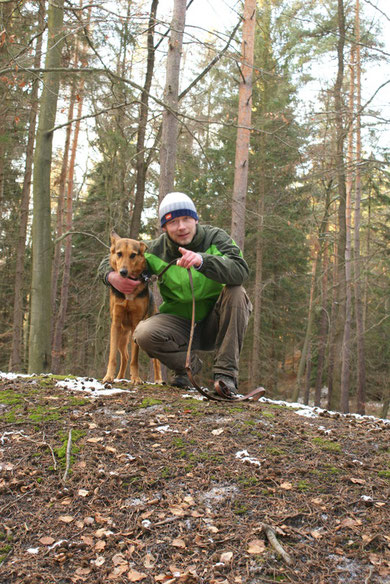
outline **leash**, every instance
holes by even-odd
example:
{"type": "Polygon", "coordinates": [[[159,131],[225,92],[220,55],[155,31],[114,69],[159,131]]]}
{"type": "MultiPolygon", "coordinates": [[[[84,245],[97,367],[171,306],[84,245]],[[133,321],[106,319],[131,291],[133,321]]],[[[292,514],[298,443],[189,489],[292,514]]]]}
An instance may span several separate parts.
{"type": "MultiPolygon", "coordinates": [[[[203,396],[212,401],[227,401],[242,402],[251,400],[256,401],[265,394],[265,389],[262,387],[258,387],[247,394],[239,396],[231,393],[225,384],[220,380],[215,387],[218,395],[214,394],[207,388],[203,388],[198,384],[194,378],[191,367],[191,351],[195,327],[195,298],[192,274],[190,268],[187,268],[189,278],[192,297],[192,313],[190,335],[186,358],[185,368],[189,379],[195,389],[203,396]]],[[[173,259],[158,275],[156,279],[160,280],[164,274],[170,267],[176,263],[177,259],[173,259]]]]}

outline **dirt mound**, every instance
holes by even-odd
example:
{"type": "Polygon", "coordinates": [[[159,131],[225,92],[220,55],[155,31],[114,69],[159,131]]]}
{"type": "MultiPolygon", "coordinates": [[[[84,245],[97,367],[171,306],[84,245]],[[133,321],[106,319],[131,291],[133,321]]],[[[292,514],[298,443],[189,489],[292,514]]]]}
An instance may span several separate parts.
{"type": "Polygon", "coordinates": [[[94,390],[93,380],[78,380],[78,386],[51,376],[1,379],[0,394],[1,431],[0,438],[0,584],[81,583],[242,583],[285,582],[322,584],[390,582],[390,531],[389,508],[390,466],[389,425],[379,419],[337,415],[308,409],[298,411],[267,400],[248,404],[205,402],[194,393],[185,393],[167,386],[114,384],[128,391],[106,395],[94,390]]]}

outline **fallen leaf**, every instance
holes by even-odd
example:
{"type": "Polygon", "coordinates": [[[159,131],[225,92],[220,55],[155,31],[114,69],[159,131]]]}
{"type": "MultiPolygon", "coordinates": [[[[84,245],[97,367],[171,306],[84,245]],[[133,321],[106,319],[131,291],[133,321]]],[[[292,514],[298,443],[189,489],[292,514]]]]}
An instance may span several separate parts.
{"type": "Polygon", "coordinates": [[[366,484],[366,481],[362,479],[351,477],[350,480],[353,484],[359,484],[363,485],[366,484]]]}
{"type": "Polygon", "coordinates": [[[140,581],[146,578],[147,578],[147,574],[139,572],[135,570],[132,569],[128,572],[127,577],[130,582],[135,582],[140,581]]]}
{"type": "Polygon", "coordinates": [[[180,538],[177,538],[172,541],[171,545],[178,548],[185,549],[186,547],[185,541],[184,540],[180,538]]]}
{"type": "Polygon", "coordinates": [[[225,552],[221,554],[220,558],[220,562],[225,564],[230,562],[232,560],[233,556],[233,552],[225,552]]]}
{"type": "Polygon", "coordinates": [[[94,549],[97,551],[102,551],[104,550],[106,546],[106,542],[104,540],[100,540],[95,544],[94,549]]]}
{"type": "Polygon", "coordinates": [[[55,539],[49,536],[44,536],[38,541],[43,545],[52,545],[55,541],[55,539]]]}
{"type": "Polygon", "coordinates": [[[71,523],[74,519],[74,517],[72,516],[66,515],[64,516],[60,516],[59,515],[58,520],[65,523],[71,523]]]}
{"type": "Polygon", "coordinates": [[[118,553],[119,554],[115,554],[112,558],[112,561],[115,566],[118,566],[122,564],[127,564],[127,562],[124,556],[123,555],[118,553]]]}
{"type": "Polygon", "coordinates": [[[179,505],[173,505],[169,507],[170,512],[174,515],[177,516],[182,517],[186,515],[186,511],[179,505]]]}
{"type": "Polygon", "coordinates": [[[256,539],[249,542],[247,552],[250,554],[260,554],[264,552],[266,548],[263,540],[256,539]]]}
{"type": "Polygon", "coordinates": [[[310,532],[311,536],[315,539],[318,540],[322,538],[322,534],[317,530],[314,530],[310,532]]]}
{"type": "Polygon", "coordinates": [[[95,560],[91,560],[91,563],[97,566],[98,567],[102,566],[105,562],[105,558],[102,556],[97,556],[95,560]]]}
{"type": "Polygon", "coordinates": [[[217,436],[222,434],[224,431],[224,429],[223,428],[219,428],[211,431],[212,434],[217,436]]]}
{"type": "Polygon", "coordinates": [[[126,563],[127,564],[122,564],[118,566],[116,566],[108,576],[109,581],[110,580],[114,580],[120,578],[128,569],[128,564],[126,563]]]}
{"type": "Polygon", "coordinates": [[[91,438],[87,439],[87,442],[90,443],[97,443],[102,441],[105,439],[102,437],[93,437],[95,438],[91,438]]]}
{"type": "Polygon", "coordinates": [[[150,569],[154,567],[155,565],[156,559],[151,553],[147,553],[144,558],[143,563],[145,568],[150,569]]]}
{"type": "Polygon", "coordinates": [[[79,496],[84,497],[88,496],[89,495],[89,491],[84,489],[79,489],[78,494],[79,496]]]}
{"type": "Polygon", "coordinates": [[[284,482],[280,484],[280,488],[286,490],[291,490],[293,486],[292,487],[292,483],[288,482],[284,482]]]}
{"type": "Polygon", "coordinates": [[[89,568],[82,568],[80,567],[75,570],[75,574],[80,576],[89,575],[91,573],[91,569],[89,568]]]}
{"type": "Polygon", "coordinates": [[[362,525],[362,521],[357,519],[349,518],[348,517],[344,519],[336,529],[337,530],[344,528],[348,528],[352,529],[362,525]]]}
{"type": "Polygon", "coordinates": [[[61,500],[61,505],[66,506],[72,504],[72,498],[68,497],[65,498],[61,500]]]}
{"type": "Polygon", "coordinates": [[[81,536],[81,540],[87,545],[92,546],[94,542],[92,537],[88,536],[81,536]]]}
{"type": "Polygon", "coordinates": [[[184,498],[184,501],[189,505],[194,505],[195,503],[195,502],[194,498],[190,495],[186,495],[184,498]]]}

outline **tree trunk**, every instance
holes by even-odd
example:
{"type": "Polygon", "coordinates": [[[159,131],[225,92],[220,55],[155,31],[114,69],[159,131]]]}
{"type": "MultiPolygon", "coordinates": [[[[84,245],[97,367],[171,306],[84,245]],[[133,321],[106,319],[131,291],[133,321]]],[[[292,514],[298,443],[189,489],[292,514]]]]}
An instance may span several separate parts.
{"type": "Polygon", "coordinates": [[[341,410],[345,413],[349,413],[350,374],[351,364],[351,336],[352,314],[352,290],[351,237],[352,224],[351,223],[352,190],[353,184],[353,141],[354,125],[353,127],[354,113],[355,69],[354,63],[355,53],[353,45],[351,51],[350,78],[349,103],[349,120],[348,139],[347,162],[346,185],[346,236],[345,259],[345,272],[346,294],[345,316],[342,352],[341,385],[341,410]]]}
{"type": "MultiPolygon", "coordinates": [[[[65,253],[61,291],[61,297],[59,310],[56,320],[53,338],[52,353],[52,369],[54,373],[59,373],[61,365],[61,358],[63,355],[63,333],[67,310],[69,294],[70,273],[72,252],[72,235],[68,234],[65,240],[65,253]]],[[[73,223],[73,200],[75,163],[76,159],[77,150],[83,103],[84,91],[84,78],[81,78],[77,92],[78,98],[78,103],[74,133],[69,166],[67,185],[66,210],[66,232],[71,232],[73,223]]],[[[75,62],[79,60],[78,48],[76,45],[75,56],[75,62]]],[[[80,60],[82,65],[86,63],[81,53],[80,60]]]]}
{"type": "MultiPolygon", "coordinates": [[[[61,291],[61,297],[59,309],[55,324],[52,349],[52,369],[54,373],[58,373],[60,369],[61,357],[63,353],[62,348],[62,341],[68,302],[72,245],[72,236],[68,235],[65,239],[65,253],[61,291]]],[[[79,96],[77,115],[78,121],[76,122],[71,153],[67,184],[66,211],[66,232],[71,231],[73,222],[73,196],[74,174],[80,124],[80,119],[82,111],[83,99],[82,95],[84,83],[82,79],[79,90],[79,96]]]]}
{"type": "Polygon", "coordinates": [[[321,286],[321,315],[318,339],[318,352],[314,402],[315,406],[321,407],[321,392],[323,380],[323,375],[327,340],[328,322],[329,317],[327,309],[328,287],[329,251],[329,246],[328,239],[329,233],[328,226],[329,220],[330,200],[332,184],[331,179],[326,186],[326,193],[325,210],[320,229],[319,241],[322,242],[321,249],[322,281],[321,286]]]}
{"type": "MultiPolygon", "coordinates": [[[[31,100],[31,108],[29,116],[29,125],[26,152],[26,158],[20,210],[20,218],[17,247],[15,272],[14,291],[13,324],[13,331],[12,344],[9,365],[10,371],[20,371],[22,367],[23,356],[22,352],[23,342],[23,291],[26,238],[29,208],[34,147],[36,128],[36,123],[38,108],[38,79],[36,78],[32,81],[31,100]]],[[[42,55],[42,34],[38,34],[34,62],[34,68],[39,69],[42,55]]],[[[44,20],[45,10],[44,0],[40,0],[39,5],[39,32],[43,31],[45,24],[44,20]]]]}
{"type": "MultiPolygon", "coordinates": [[[[28,369],[29,373],[48,371],[50,366],[51,280],[52,249],[51,232],[50,181],[53,133],[52,131],[55,121],[60,79],[60,73],[49,71],[43,75],[43,87],[40,103],[40,109],[34,161],[33,186],[33,205],[32,252],[31,318],[29,342],[29,362],[28,369]]],[[[61,61],[61,52],[63,37],[63,8],[64,0],[57,0],[56,4],[49,2],[48,17],[48,38],[45,68],[49,70],[59,68],[61,61]]]]}
{"type": "Polygon", "coordinates": [[[250,132],[252,105],[252,86],[256,16],[256,0],[245,0],[244,9],[244,18],[242,38],[242,48],[241,59],[238,114],[238,125],[236,143],[235,170],[233,192],[231,234],[239,247],[243,250],[245,239],[245,226],[246,200],[248,177],[250,132]]]}
{"type": "Polygon", "coordinates": [[[294,403],[297,402],[300,395],[301,385],[305,370],[306,365],[308,361],[308,352],[310,348],[312,331],[314,320],[314,299],[316,287],[316,283],[318,278],[318,269],[320,265],[319,258],[319,245],[317,241],[314,246],[314,252],[310,293],[306,331],[298,368],[296,384],[292,399],[294,403]]]}
{"type": "Polygon", "coordinates": [[[166,80],[164,94],[164,101],[166,108],[163,113],[162,136],[160,152],[160,167],[159,200],[161,201],[164,196],[174,188],[174,179],[177,149],[178,127],[178,120],[177,116],[179,88],[180,66],[183,37],[186,13],[186,0],[175,0],[171,25],[171,35],[169,40],[166,73],[166,80]]]}
{"type": "Polygon", "coordinates": [[[361,203],[361,114],[361,73],[360,50],[360,5],[359,0],[356,0],[355,15],[356,55],[356,150],[355,199],[354,228],[354,270],[355,292],[355,308],[357,347],[357,412],[360,414],[365,414],[366,391],[366,369],[365,365],[364,326],[363,309],[361,285],[361,266],[360,243],[361,203]]]}
{"type": "MultiPolygon", "coordinates": [[[[73,119],[75,98],[75,84],[73,81],[71,88],[68,115],[68,123],[66,130],[64,148],[62,158],[61,172],[59,178],[59,193],[57,205],[56,234],[57,239],[61,238],[63,233],[64,221],[64,205],[68,174],[69,154],[72,127],[71,120],[73,119]]],[[[57,306],[57,297],[58,281],[60,272],[62,239],[55,244],[52,271],[52,333],[51,337],[53,340],[55,324],[55,318],[57,306]]]]}
{"type": "Polygon", "coordinates": [[[335,303],[335,319],[333,323],[335,330],[335,344],[333,377],[332,400],[333,406],[337,402],[336,407],[340,407],[341,402],[340,393],[341,362],[345,316],[345,259],[346,237],[346,192],[344,152],[345,130],[343,122],[343,116],[344,112],[342,94],[344,74],[345,17],[343,0],[338,0],[338,37],[337,52],[338,68],[334,91],[336,142],[336,176],[338,187],[339,206],[338,211],[338,229],[339,227],[337,250],[338,255],[337,264],[337,273],[335,303]]]}
{"type": "Polygon", "coordinates": [[[145,159],[145,140],[148,116],[148,99],[153,75],[155,55],[154,38],[154,29],[156,22],[156,16],[158,0],[152,0],[148,29],[147,42],[148,51],[147,62],[147,67],[144,85],[141,97],[138,129],[136,159],[136,191],[133,212],[131,217],[130,232],[130,237],[134,239],[138,238],[141,225],[141,216],[144,204],[146,174],[147,170],[147,165],[145,159]]]}

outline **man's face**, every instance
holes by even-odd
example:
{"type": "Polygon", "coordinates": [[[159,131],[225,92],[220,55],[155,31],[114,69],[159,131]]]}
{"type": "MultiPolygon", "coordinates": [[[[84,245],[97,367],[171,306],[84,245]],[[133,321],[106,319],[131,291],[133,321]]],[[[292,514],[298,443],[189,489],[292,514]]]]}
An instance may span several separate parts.
{"type": "Polygon", "coordinates": [[[188,216],[181,216],[183,217],[178,217],[169,221],[163,226],[163,230],[168,233],[169,236],[173,241],[181,246],[187,245],[191,243],[196,233],[196,225],[198,221],[192,217],[188,216]]]}

